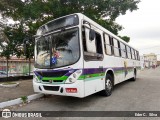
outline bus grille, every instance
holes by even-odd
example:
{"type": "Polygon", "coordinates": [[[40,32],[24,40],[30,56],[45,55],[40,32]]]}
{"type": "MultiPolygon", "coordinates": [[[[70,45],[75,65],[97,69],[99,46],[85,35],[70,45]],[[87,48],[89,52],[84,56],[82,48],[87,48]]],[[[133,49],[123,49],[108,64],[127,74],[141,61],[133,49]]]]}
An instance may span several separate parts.
{"type": "Polygon", "coordinates": [[[59,91],[59,86],[43,86],[45,90],[54,91],[59,91]]]}
{"type": "Polygon", "coordinates": [[[60,77],[66,74],[67,72],[68,74],[68,70],[64,70],[66,71],[58,71],[54,72],[50,71],[37,71],[38,74],[43,77],[60,77]]]}
{"type": "Polygon", "coordinates": [[[62,83],[64,81],[62,80],[52,80],[52,82],[49,81],[51,80],[42,80],[42,82],[49,83],[62,83]]]}

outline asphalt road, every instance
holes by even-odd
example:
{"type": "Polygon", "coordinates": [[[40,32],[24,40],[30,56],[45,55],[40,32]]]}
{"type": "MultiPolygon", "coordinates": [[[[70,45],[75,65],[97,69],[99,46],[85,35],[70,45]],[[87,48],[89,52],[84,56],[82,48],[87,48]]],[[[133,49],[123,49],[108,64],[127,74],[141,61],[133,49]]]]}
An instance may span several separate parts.
{"type": "MultiPolygon", "coordinates": [[[[15,108],[14,110],[23,111],[160,111],[160,67],[159,67],[155,69],[148,69],[141,71],[141,72],[138,76],[137,80],[135,82],[131,81],[127,81],[120,84],[116,85],[112,94],[110,97],[104,97],[97,94],[92,95],[82,99],[73,97],[55,96],[53,95],[46,98],[39,99],[32,102],[27,105],[20,107],[15,108]]],[[[114,120],[112,119],[119,120],[137,120],[141,119],[148,120],[152,120],[150,119],[156,120],[160,119],[160,117],[158,118],[138,117],[134,118],[130,117],[126,118],[112,118],[97,117],[95,118],[91,118],[97,120],[102,119],[107,120],[105,119],[114,120]]],[[[57,117],[53,119],[59,120],[63,119],[63,120],[67,119],[61,117],[59,118],[57,117]]],[[[86,118],[75,118],[78,119],[88,119],[86,118]]],[[[74,118],[66,118],[69,119],[76,119],[74,118]]],[[[42,118],[45,119],[49,119],[47,118],[42,118]]]]}

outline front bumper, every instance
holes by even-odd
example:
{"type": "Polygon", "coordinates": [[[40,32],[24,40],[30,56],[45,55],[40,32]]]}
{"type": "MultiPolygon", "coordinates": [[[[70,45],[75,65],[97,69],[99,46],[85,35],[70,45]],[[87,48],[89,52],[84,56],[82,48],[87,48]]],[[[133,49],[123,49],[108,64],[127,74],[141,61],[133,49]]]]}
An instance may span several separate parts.
{"type": "Polygon", "coordinates": [[[63,84],[65,83],[61,84],[50,84],[46,83],[48,84],[42,83],[38,83],[33,80],[33,86],[34,92],[42,93],[47,94],[59,95],[66,96],[70,96],[82,98],[84,97],[84,84],[83,80],[78,80],[74,83],[70,84],[63,84]],[[73,93],[75,92],[70,93],[66,92],[66,88],[77,88],[77,92],[73,93]]]}

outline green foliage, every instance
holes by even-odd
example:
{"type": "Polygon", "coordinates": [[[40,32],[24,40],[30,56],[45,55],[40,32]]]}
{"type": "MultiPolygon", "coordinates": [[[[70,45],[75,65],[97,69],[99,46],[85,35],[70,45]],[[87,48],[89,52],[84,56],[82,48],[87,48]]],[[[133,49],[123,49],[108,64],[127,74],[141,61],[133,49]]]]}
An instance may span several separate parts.
{"type": "Polygon", "coordinates": [[[130,41],[130,37],[124,36],[123,37],[119,36],[120,38],[126,42],[129,42],[130,41]]]}
{"type": "Polygon", "coordinates": [[[17,54],[15,55],[20,56],[24,53],[16,48],[18,48],[23,44],[23,40],[26,36],[29,37],[31,45],[28,46],[28,50],[26,55],[27,57],[28,58],[33,55],[33,49],[34,41],[31,36],[35,35],[38,28],[38,27],[47,22],[58,17],[73,13],[75,13],[79,12],[84,14],[98,23],[110,31],[117,35],[118,35],[118,31],[122,30],[122,26],[118,25],[115,21],[118,16],[122,14],[123,15],[125,14],[127,10],[134,11],[132,10],[137,10],[137,4],[141,1],[139,0],[22,0],[1,0],[0,5],[0,13],[1,13],[3,17],[7,17],[12,18],[19,21],[20,22],[16,27],[15,29],[6,29],[6,33],[9,38],[10,42],[8,46],[6,48],[7,52],[6,52],[1,55],[5,55],[8,57],[12,54],[17,54]],[[13,36],[10,36],[8,32],[11,32],[9,33],[13,36]]]}
{"type": "Polygon", "coordinates": [[[19,26],[16,26],[16,28],[11,28],[9,27],[5,28],[4,32],[7,37],[8,37],[9,41],[9,43],[8,41],[6,47],[4,47],[2,53],[1,51],[1,56],[3,56],[9,59],[10,57],[11,56],[16,55],[18,57],[22,56],[22,45],[25,34],[23,31],[23,26],[19,25],[21,26],[17,25],[19,26]]]}
{"type": "Polygon", "coordinates": [[[28,97],[26,96],[22,96],[21,99],[23,103],[26,103],[28,99],[28,97]]]}

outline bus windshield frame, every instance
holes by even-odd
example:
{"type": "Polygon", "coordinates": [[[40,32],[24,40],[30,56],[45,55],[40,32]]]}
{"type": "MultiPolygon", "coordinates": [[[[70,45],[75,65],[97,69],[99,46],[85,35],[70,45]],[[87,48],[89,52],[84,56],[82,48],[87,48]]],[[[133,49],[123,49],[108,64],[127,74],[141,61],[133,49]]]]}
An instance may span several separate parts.
{"type": "MultiPolygon", "coordinates": [[[[34,63],[35,68],[46,69],[50,69],[63,67],[71,65],[76,63],[80,58],[80,45],[79,30],[79,26],[78,28],[79,22],[78,15],[71,15],[69,16],[68,16],[61,18],[55,20],[55,23],[52,21],[42,26],[38,29],[36,38],[35,39],[35,65],[34,63]],[[55,25],[53,24],[57,23],[57,20],[64,21],[65,21],[63,24],[64,26],[56,24],[58,25],[55,27],[50,25],[55,25]],[[45,30],[42,30],[42,28],[45,28],[45,30]],[[71,21],[71,22],[69,21],[70,19],[71,21]]],[[[59,22],[60,24],[63,22],[59,22]]]]}

